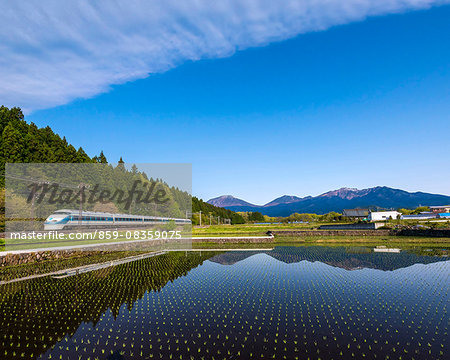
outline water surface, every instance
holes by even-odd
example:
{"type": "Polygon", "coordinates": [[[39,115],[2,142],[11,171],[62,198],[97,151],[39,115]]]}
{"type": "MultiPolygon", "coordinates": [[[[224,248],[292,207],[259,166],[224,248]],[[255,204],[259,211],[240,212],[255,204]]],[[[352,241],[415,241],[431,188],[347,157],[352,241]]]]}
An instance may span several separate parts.
{"type": "Polygon", "coordinates": [[[62,279],[44,278],[0,286],[0,358],[105,359],[152,358],[159,359],[232,359],[241,358],[332,359],[366,358],[385,359],[444,359],[448,348],[450,262],[443,251],[421,249],[389,253],[375,253],[369,248],[327,247],[314,246],[310,247],[276,247],[273,251],[257,252],[230,252],[174,253],[62,279]]]}

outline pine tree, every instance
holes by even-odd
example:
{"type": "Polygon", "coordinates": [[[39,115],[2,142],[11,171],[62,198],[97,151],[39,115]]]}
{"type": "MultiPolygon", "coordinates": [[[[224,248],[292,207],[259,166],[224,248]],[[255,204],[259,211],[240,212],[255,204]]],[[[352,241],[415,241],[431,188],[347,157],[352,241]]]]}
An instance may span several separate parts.
{"type": "Polygon", "coordinates": [[[106,157],[103,152],[103,149],[100,153],[99,158],[100,161],[99,162],[103,164],[107,164],[108,162],[106,157]]]}
{"type": "Polygon", "coordinates": [[[22,135],[12,124],[12,122],[9,122],[4,129],[2,135],[3,159],[3,164],[7,163],[24,162],[24,152],[25,148],[24,143],[24,139],[22,135]]]}
{"type": "Polygon", "coordinates": [[[122,171],[126,171],[125,170],[124,162],[121,156],[120,159],[118,163],[117,168],[118,169],[122,171]]]}

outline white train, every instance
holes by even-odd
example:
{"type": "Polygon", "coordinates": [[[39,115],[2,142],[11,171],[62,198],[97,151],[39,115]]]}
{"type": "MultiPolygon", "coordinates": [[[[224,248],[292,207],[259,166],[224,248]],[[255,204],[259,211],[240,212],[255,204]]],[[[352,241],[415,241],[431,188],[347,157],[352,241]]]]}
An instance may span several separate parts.
{"type": "Polygon", "coordinates": [[[44,223],[44,230],[53,230],[74,229],[78,227],[126,227],[151,225],[168,223],[173,220],[178,225],[191,224],[191,220],[187,219],[172,218],[148,216],[139,215],[121,214],[105,213],[101,212],[83,211],[81,222],[79,219],[80,214],[79,210],[71,210],[64,209],[56,211],[48,217],[44,223]]]}

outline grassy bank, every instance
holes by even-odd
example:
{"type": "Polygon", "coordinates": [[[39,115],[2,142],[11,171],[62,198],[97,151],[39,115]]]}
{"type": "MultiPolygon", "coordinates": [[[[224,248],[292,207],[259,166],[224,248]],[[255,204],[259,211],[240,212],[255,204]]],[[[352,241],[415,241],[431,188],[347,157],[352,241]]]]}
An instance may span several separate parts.
{"type": "Polygon", "coordinates": [[[260,225],[254,224],[230,225],[219,225],[199,227],[200,226],[194,226],[192,230],[193,236],[211,236],[215,235],[238,236],[243,236],[250,235],[248,236],[264,235],[267,231],[280,230],[310,230],[317,229],[321,225],[330,224],[332,223],[318,223],[316,224],[264,224],[260,225]]]}
{"type": "Polygon", "coordinates": [[[415,237],[393,236],[388,235],[380,236],[375,235],[373,236],[369,235],[370,236],[299,236],[275,236],[275,243],[288,243],[297,242],[312,243],[310,242],[319,243],[326,242],[355,243],[412,243],[410,242],[419,243],[450,243],[450,238],[424,237],[415,237]]]}
{"type": "Polygon", "coordinates": [[[376,246],[383,245],[393,247],[416,246],[430,246],[434,247],[439,246],[446,248],[450,247],[450,239],[446,238],[412,237],[380,236],[351,237],[345,236],[316,236],[292,237],[276,236],[273,242],[255,243],[251,244],[245,243],[232,243],[218,244],[213,242],[193,243],[193,249],[208,248],[252,248],[271,248],[275,246],[328,245],[376,246]]]}
{"type": "Polygon", "coordinates": [[[312,246],[343,247],[352,247],[350,248],[358,247],[373,248],[377,246],[385,246],[391,248],[399,248],[403,250],[420,249],[429,249],[448,250],[450,246],[450,242],[408,242],[404,243],[394,242],[369,241],[363,242],[339,241],[329,242],[313,241],[303,242],[299,241],[283,242],[279,241],[274,243],[259,243],[255,244],[243,243],[239,243],[221,244],[209,242],[201,243],[196,243],[192,245],[192,249],[212,249],[216,250],[235,249],[259,249],[257,250],[265,249],[269,250],[279,246],[289,246],[293,247],[312,246]]]}

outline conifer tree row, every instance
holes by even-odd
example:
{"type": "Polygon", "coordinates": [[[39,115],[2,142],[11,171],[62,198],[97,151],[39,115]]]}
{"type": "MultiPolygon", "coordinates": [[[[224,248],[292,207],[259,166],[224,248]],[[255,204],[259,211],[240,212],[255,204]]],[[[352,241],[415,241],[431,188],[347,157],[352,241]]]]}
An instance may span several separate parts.
{"type": "MultiPolygon", "coordinates": [[[[107,163],[107,160],[102,151],[99,156],[90,158],[80,146],[77,151],[73,145],[68,143],[65,137],[62,138],[57,134],[48,126],[44,128],[39,128],[33,123],[28,124],[25,120],[23,113],[20,108],[16,107],[10,109],[4,106],[0,106],[0,132],[2,135],[0,139],[0,170],[4,175],[5,163],[92,163],[96,162],[103,163],[107,163]]],[[[0,187],[4,188],[4,178],[2,175],[0,187]]]]}

